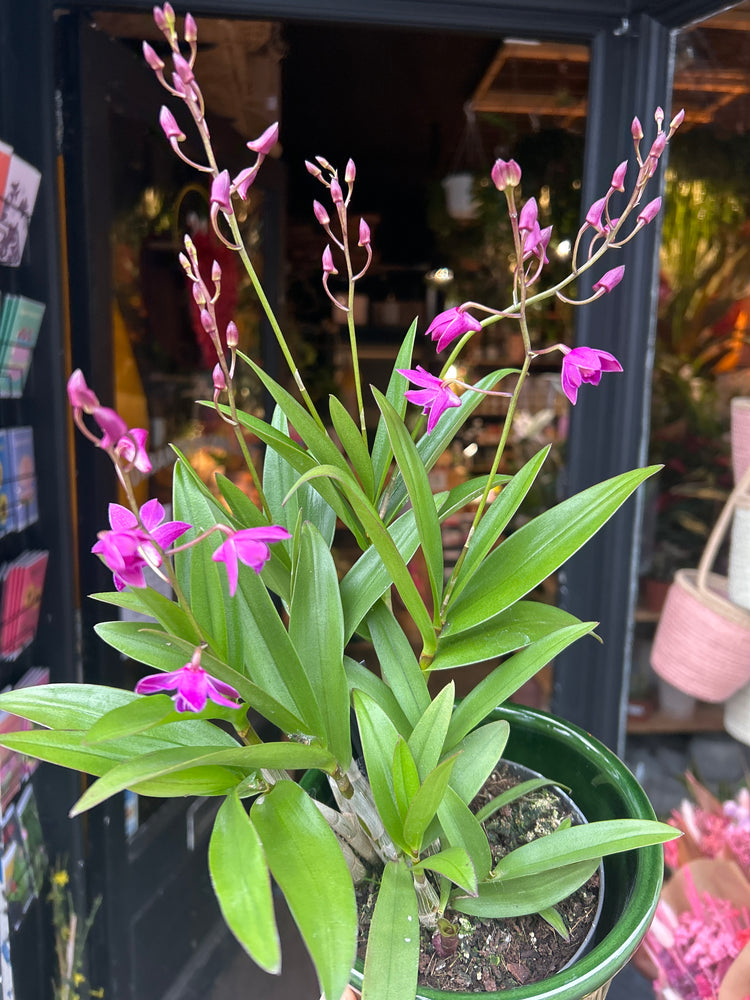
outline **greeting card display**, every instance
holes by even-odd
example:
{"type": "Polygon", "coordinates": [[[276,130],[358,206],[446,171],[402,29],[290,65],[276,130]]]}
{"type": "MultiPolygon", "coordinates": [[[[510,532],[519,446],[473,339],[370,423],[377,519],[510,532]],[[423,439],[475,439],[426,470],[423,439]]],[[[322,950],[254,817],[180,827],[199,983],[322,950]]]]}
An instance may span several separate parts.
{"type": "Polygon", "coordinates": [[[25,849],[18,816],[15,807],[11,807],[3,816],[2,836],[3,840],[3,854],[2,861],[9,922],[14,929],[18,928],[34,897],[33,871],[25,849]]]}
{"type": "Polygon", "coordinates": [[[38,520],[38,502],[34,452],[33,432],[30,426],[10,428],[5,432],[7,436],[7,465],[4,465],[2,490],[9,493],[10,509],[8,530],[20,531],[38,520]]]}
{"type": "Polygon", "coordinates": [[[27,551],[15,560],[0,567],[0,584],[2,591],[0,598],[0,659],[13,660],[33,641],[37,630],[48,557],[48,551],[27,551]]]}
{"type": "MultiPolygon", "coordinates": [[[[41,178],[40,172],[13,152],[10,156],[0,208],[0,264],[19,267],[27,238],[29,225],[34,208],[41,178]]],[[[0,166],[0,178],[3,170],[0,166]]]]}
{"type": "MultiPolygon", "coordinates": [[[[20,791],[23,785],[38,766],[38,762],[21,754],[0,747],[0,815],[4,815],[20,791]]],[[[27,671],[15,686],[16,689],[35,686],[49,682],[49,668],[35,667],[27,671]]],[[[3,711],[0,715],[0,733],[25,731],[33,728],[28,721],[3,711]]]]}
{"type": "Polygon", "coordinates": [[[0,429],[0,537],[15,530],[13,501],[11,485],[9,447],[7,431],[0,429]]]}
{"type": "Polygon", "coordinates": [[[19,398],[23,393],[45,309],[45,304],[19,295],[6,295],[0,314],[0,397],[19,398]]]}

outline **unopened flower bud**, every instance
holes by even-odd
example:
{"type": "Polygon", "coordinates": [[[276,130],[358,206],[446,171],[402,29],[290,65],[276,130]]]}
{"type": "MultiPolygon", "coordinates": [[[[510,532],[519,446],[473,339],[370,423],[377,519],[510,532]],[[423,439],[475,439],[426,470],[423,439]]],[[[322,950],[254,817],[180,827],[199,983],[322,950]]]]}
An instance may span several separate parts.
{"type": "Polygon", "coordinates": [[[191,271],[191,267],[190,262],[188,258],[184,253],[179,253],[178,258],[179,262],[185,271],[189,274],[191,271]]]}
{"type": "Polygon", "coordinates": [[[257,139],[249,141],[246,144],[250,150],[264,156],[268,154],[277,142],[279,133],[279,125],[276,121],[264,131],[257,139]]]}
{"type": "Polygon", "coordinates": [[[666,133],[660,132],[655,138],[649,151],[649,157],[653,158],[658,160],[665,148],[667,143],[667,138],[666,133]]]}
{"type": "Polygon", "coordinates": [[[233,349],[237,347],[239,342],[239,334],[238,329],[234,321],[229,321],[226,330],[226,341],[228,348],[233,349]]]}
{"type": "Polygon", "coordinates": [[[364,218],[361,218],[359,225],[359,233],[358,244],[360,247],[369,246],[371,239],[371,233],[370,228],[364,218]]]}
{"type": "Polygon", "coordinates": [[[599,232],[602,228],[602,215],[606,202],[606,197],[602,197],[594,202],[589,209],[586,215],[586,222],[599,232]]]}
{"type": "Polygon", "coordinates": [[[74,409],[81,409],[88,413],[100,406],[98,398],[95,394],[87,385],[84,376],[80,369],[76,369],[71,375],[67,384],[67,390],[70,403],[74,409]]]}
{"type": "Polygon", "coordinates": [[[521,232],[530,232],[538,223],[538,208],[536,199],[532,197],[524,204],[519,215],[518,227],[521,232]]]}
{"type": "Polygon", "coordinates": [[[216,204],[221,210],[227,214],[232,214],[232,207],[230,193],[230,178],[229,171],[225,169],[214,178],[212,182],[210,199],[212,204],[216,204]]]}
{"type": "Polygon", "coordinates": [[[143,44],[142,49],[145,60],[152,70],[157,72],[163,69],[165,64],[154,50],[151,45],[144,41],[143,44]]]}
{"type": "Polygon", "coordinates": [[[624,182],[627,171],[628,163],[626,159],[616,168],[612,176],[611,187],[615,190],[620,191],[624,191],[624,182]]]}
{"type": "Polygon", "coordinates": [[[327,274],[338,274],[338,272],[334,265],[331,249],[328,244],[322,254],[322,263],[323,271],[327,274]]]}
{"type": "Polygon", "coordinates": [[[252,167],[243,169],[232,181],[232,187],[243,201],[247,199],[249,189],[256,179],[259,170],[260,160],[252,167]]]}
{"type": "Polygon", "coordinates": [[[216,284],[221,281],[222,274],[222,270],[218,262],[215,259],[212,264],[211,279],[214,284],[216,284]]]}
{"type": "Polygon", "coordinates": [[[217,363],[214,368],[212,374],[214,389],[220,391],[226,389],[226,380],[220,363],[217,363]]]}
{"type": "Polygon", "coordinates": [[[513,160],[505,161],[497,158],[491,170],[491,177],[493,182],[498,190],[502,191],[506,189],[515,187],[520,183],[521,177],[521,167],[513,160]]]}
{"type": "Polygon", "coordinates": [[[663,124],[664,118],[664,111],[659,105],[655,110],[654,114],[654,118],[656,122],[658,129],[661,130],[663,124]]]}
{"type": "Polygon", "coordinates": [[[594,292],[602,291],[606,293],[611,292],[621,281],[624,274],[625,266],[621,265],[606,272],[598,281],[594,283],[593,288],[594,292]]]}
{"type": "Polygon", "coordinates": [[[188,98],[188,91],[183,81],[177,72],[172,72],[172,87],[182,99],[187,100],[188,98]]]}
{"type": "Polygon", "coordinates": [[[645,225],[651,222],[659,212],[662,201],[662,197],[657,197],[644,206],[637,217],[637,221],[645,225]]]}
{"type": "Polygon", "coordinates": [[[206,309],[202,309],[200,313],[200,321],[205,331],[210,334],[216,330],[214,319],[211,313],[206,309]]]}
{"type": "Polygon", "coordinates": [[[164,13],[160,7],[156,6],[153,9],[153,15],[154,21],[159,30],[163,32],[169,30],[169,26],[164,13]]]}
{"type": "Polygon", "coordinates": [[[631,126],[631,133],[633,138],[636,142],[640,141],[643,137],[644,133],[640,122],[637,116],[633,118],[631,126]]]}
{"type": "Polygon", "coordinates": [[[333,177],[331,181],[330,188],[331,197],[335,205],[341,205],[344,201],[343,193],[339,182],[337,178],[333,177]]]}
{"type": "Polygon", "coordinates": [[[180,79],[186,87],[192,84],[195,78],[191,67],[188,61],[179,53],[175,52],[173,55],[173,62],[174,68],[180,79]]]}
{"type": "Polygon", "coordinates": [[[347,163],[345,170],[345,182],[350,185],[354,183],[356,176],[356,167],[354,161],[350,158],[347,163]]]}
{"type": "Polygon", "coordinates": [[[196,282],[193,285],[192,290],[193,298],[197,305],[201,308],[205,306],[207,301],[206,296],[201,285],[196,282]]]}
{"type": "Polygon", "coordinates": [[[188,256],[193,265],[197,267],[197,252],[193,241],[189,234],[184,234],[184,245],[188,256]]]}
{"type": "Polygon", "coordinates": [[[305,166],[307,170],[314,178],[318,179],[322,177],[322,171],[314,164],[309,161],[305,161],[305,166]]]}
{"type": "Polygon", "coordinates": [[[327,226],[330,222],[330,218],[326,210],[322,204],[315,200],[313,203],[314,216],[321,226],[327,226]]]}
{"type": "Polygon", "coordinates": [[[685,112],[682,108],[673,118],[670,123],[670,132],[672,132],[678,128],[683,122],[685,117],[685,112]]]}
{"type": "Polygon", "coordinates": [[[159,115],[159,122],[165,134],[170,141],[174,139],[179,142],[184,140],[185,136],[176,121],[173,114],[166,106],[162,106],[159,115]]]}
{"type": "Polygon", "coordinates": [[[328,161],[324,157],[320,156],[316,156],[315,158],[322,168],[332,173],[335,173],[334,169],[328,161]]]}
{"type": "Polygon", "coordinates": [[[197,41],[197,25],[193,16],[189,13],[185,14],[184,27],[184,38],[186,43],[191,44],[197,41]]]}

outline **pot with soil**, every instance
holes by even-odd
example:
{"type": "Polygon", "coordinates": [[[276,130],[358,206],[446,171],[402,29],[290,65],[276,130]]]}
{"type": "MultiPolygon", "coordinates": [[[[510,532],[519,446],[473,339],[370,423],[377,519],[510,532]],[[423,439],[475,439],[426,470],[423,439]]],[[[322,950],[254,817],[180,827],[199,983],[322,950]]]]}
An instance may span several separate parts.
{"type": "MultiPolygon", "coordinates": [[[[663,851],[659,844],[605,857],[602,899],[593,907],[599,919],[572,961],[563,949],[561,969],[539,980],[535,973],[533,951],[549,951],[549,932],[540,931],[547,944],[532,948],[513,937],[513,930],[529,933],[525,918],[496,920],[489,947],[475,949],[472,966],[448,958],[443,961],[448,974],[435,977],[435,953],[422,955],[417,1000],[456,1000],[482,995],[501,997],[505,1000],[586,1000],[604,1000],[611,980],[630,959],[648,928],[659,898],[663,872],[663,851]],[[456,967],[456,987],[450,987],[450,966],[456,967]],[[429,978],[440,985],[422,985],[429,978]],[[498,985],[503,978],[511,987],[498,985]]],[[[507,720],[510,724],[510,736],[504,757],[518,761],[568,787],[577,808],[591,822],[615,818],[654,819],[653,810],[643,790],[624,764],[605,746],[574,725],[537,710],[508,704],[492,713],[488,721],[507,720]]],[[[362,961],[352,972],[352,986],[362,987],[362,961]]],[[[597,894],[597,887],[586,885],[586,892],[597,894]]]]}

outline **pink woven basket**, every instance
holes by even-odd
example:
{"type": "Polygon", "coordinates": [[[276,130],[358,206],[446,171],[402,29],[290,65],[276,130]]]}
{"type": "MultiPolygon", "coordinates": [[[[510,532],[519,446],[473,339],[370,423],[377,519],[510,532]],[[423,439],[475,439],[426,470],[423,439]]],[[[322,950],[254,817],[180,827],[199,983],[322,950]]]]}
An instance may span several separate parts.
{"type": "Polygon", "coordinates": [[[750,611],[729,600],[726,578],[710,571],[739,499],[750,491],[750,468],[749,464],[728,500],[711,534],[697,570],[679,570],[669,590],[656,632],[651,652],[651,664],[656,674],[686,693],[704,701],[723,702],[750,681],[750,611]]]}

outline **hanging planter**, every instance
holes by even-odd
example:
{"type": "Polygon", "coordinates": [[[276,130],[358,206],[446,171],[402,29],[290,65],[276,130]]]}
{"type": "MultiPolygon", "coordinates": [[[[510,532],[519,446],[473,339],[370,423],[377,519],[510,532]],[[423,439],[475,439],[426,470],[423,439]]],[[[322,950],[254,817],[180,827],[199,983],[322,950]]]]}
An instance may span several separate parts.
{"type": "Polygon", "coordinates": [[[469,102],[464,105],[465,127],[455,153],[452,170],[441,182],[444,190],[448,215],[456,221],[469,221],[478,217],[479,205],[474,195],[474,185],[477,174],[482,171],[485,158],[480,134],[477,126],[475,113],[469,102]]]}
{"type": "Polygon", "coordinates": [[[452,219],[459,221],[468,221],[477,217],[478,205],[473,195],[474,174],[466,172],[448,174],[441,182],[445,193],[447,212],[452,219]]]}

